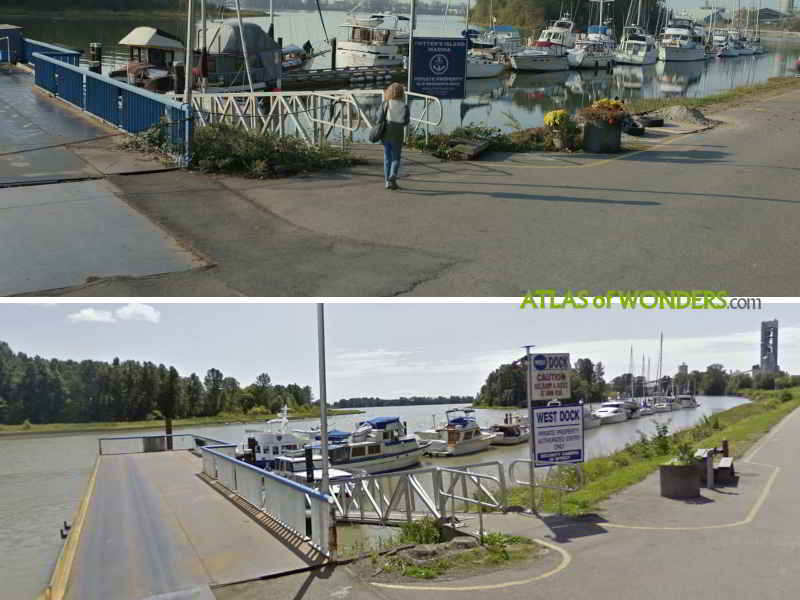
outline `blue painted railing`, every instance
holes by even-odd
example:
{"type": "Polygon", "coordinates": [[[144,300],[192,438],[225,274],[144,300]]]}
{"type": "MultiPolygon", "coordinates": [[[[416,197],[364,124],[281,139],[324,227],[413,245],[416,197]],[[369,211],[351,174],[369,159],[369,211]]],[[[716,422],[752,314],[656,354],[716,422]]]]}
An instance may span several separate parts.
{"type": "Polygon", "coordinates": [[[138,133],[149,129],[154,126],[163,126],[167,128],[167,138],[174,151],[188,163],[193,123],[191,107],[169,98],[66,63],[57,57],[34,52],[31,58],[35,71],[35,81],[36,85],[83,110],[129,133],[138,133]]]}
{"type": "Polygon", "coordinates": [[[65,63],[78,67],[82,52],[34,40],[23,38],[23,49],[24,63],[33,64],[33,54],[37,53],[49,56],[65,63]]]}

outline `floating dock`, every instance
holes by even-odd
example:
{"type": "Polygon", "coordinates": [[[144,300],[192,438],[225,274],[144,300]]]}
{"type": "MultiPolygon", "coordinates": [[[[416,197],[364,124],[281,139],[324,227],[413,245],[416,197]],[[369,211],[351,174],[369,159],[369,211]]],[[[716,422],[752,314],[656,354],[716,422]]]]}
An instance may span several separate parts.
{"type": "Polygon", "coordinates": [[[298,572],[318,567],[326,559],[318,551],[270,522],[256,520],[197,475],[203,470],[202,459],[187,451],[101,455],[88,494],[88,505],[83,523],[76,523],[70,536],[77,535],[73,559],[64,552],[56,569],[64,573],[64,591],[51,590],[50,597],[74,600],[105,598],[120,600],[161,597],[173,599],[213,599],[212,587],[298,572]]]}

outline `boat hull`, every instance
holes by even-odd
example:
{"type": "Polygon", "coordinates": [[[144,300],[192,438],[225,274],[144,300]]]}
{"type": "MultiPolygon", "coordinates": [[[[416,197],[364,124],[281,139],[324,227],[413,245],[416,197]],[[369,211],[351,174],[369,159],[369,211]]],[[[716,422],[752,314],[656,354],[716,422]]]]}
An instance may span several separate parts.
{"type": "Polygon", "coordinates": [[[578,69],[606,69],[610,67],[613,62],[613,55],[609,53],[607,54],[592,54],[572,51],[568,55],[568,63],[570,67],[578,69]]]}
{"type": "Polygon", "coordinates": [[[525,433],[519,436],[506,436],[496,435],[490,442],[491,445],[499,445],[503,446],[514,445],[526,442],[529,438],[529,433],[525,433]]]}
{"type": "Polygon", "coordinates": [[[540,55],[526,54],[511,55],[511,61],[513,69],[519,71],[543,72],[560,71],[568,70],[569,66],[566,54],[561,56],[542,54],[540,55]]]}
{"type": "Polygon", "coordinates": [[[611,424],[626,421],[628,417],[623,413],[619,414],[601,417],[601,424],[611,424]]]}
{"type": "Polygon", "coordinates": [[[364,66],[387,67],[401,67],[404,63],[404,56],[399,53],[397,46],[389,45],[382,46],[343,41],[338,43],[337,48],[337,67],[360,67],[364,66]]]}
{"type": "Polygon", "coordinates": [[[474,62],[468,61],[466,67],[466,79],[480,79],[497,77],[499,75],[505,70],[505,66],[499,63],[483,62],[474,62]]]}
{"type": "Polygon", "coordinates": [[[706,56],[704,48],[697,46],[692,47],[670,46],[660,46],[658,50],[658,60],[668,62],[672,61],[677,62],[685,62],[705,60],[706,56]]]}
{"type": "Polygon", "coordinates": [[[658,58],[656,49],[652,49],[652,50],[640,53],[621,52],[619,51],[614,54],[614,62],[617,64],[646,65],[655,64],[658,58]]]}
{"type": "Polygon", "coordinates": [[[483,435],[479,437],[469,440],[459,442],[453,445],[448,445],[447,440],[433,440],[425,451],[426,455],[434,457],[454,456],[458,456],[476,453],[488,449],[494,436],[492,435],[483,435]]]}
{"type": "Polygon", "coordinates": [[[332,466],[338,469],[349,472],[356,471],[361,471],[372,474],[394,471],[410,468],[420,463],[421,458],[428,445],[426,444],[404,452],[388,456],[382,456],[367,460],[347,463],[333,464],[332,466]]]}

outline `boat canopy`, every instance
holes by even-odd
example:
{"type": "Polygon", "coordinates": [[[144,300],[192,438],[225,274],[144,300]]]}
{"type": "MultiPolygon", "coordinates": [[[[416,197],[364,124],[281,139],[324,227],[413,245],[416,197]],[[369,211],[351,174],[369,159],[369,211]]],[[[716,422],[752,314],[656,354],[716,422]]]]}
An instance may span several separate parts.
{"type": "Polygon", "coordinates": [[[519,34],[519,31],[517,27],[506,25],[494,25],[491,27],[491,31],[497,32],[510,33],[514,33],[519,34]]]}
{"type": "Polygon", "coordinates": [[[177,37],[172,34],[156,28],[147,26],[141,26],[135,28],[119,41],[119,45],[144,47],[168,50],[184,50],[183,42],[177,37]]]}
{"type": "Polygon", "coordinates": [[[286,55],[296,53],[301,53],[305,52],[302,47],[292,44],[291,44],[286,46],[282,47],[282,54],[286,55]]]}
{"type": "MultiPolygon", "coordinates": [[[[328,430],[328,439],[331,441],[341,441],[345,440],[350,437],[351,433],[336,429],[328,430]]],[[[316,441],[321,439],[321,435],[319,434],[315,436],[316,441]]]]}
{"type": "Polygon", "coordinates": [[[602,25],[590,25],[587,29],[587,33],[603,34],[608,35],[609,31],[608,26],[602,25]]]}
{"type": "Polygon", "coordinates": [[[394,423],[399,423],[400,421],[399,417],[393,416],[381,416],[379,417],[374,417],[363,422],[359,425],[363,425],[367,424],[371,426],[376,429],[385,429],[387,425],[394,423]]]}
{"type": "MultiPolygon", "coordinates": [[[[227,54],[242,55],[242,43],[238,21],[234,19],[226,19],[219,22],[208,23],[206,27],[206,36],[208,51],[215,54],[227,54]]],[[[271,36],[258,24],[245,22],[242,26],[247,49],[249,54],[258,54],[277,50],[279,46],[271,36]]],[[[201,25],[196,36],[198,43],[201,38],[199,34],[202,30],[201,25]]]]}

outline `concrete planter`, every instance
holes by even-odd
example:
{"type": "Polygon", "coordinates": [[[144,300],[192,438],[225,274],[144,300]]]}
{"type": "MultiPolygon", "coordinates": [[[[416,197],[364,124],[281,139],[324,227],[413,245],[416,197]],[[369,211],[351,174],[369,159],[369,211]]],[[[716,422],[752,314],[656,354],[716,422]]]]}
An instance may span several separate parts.
{"type": "Polygon", "coordinates": [[[662,497],[675,498],[679,499],[688,498],[694,498],[700,496],[700,473],[696,465],[660,465],[660,488],[662,497]]]}
{"type": "Polygon", "coordinates": [[[621,143],[621,136],[622,128],[620,123],[612,124],[604,122],[587,122],[584,127],[583,136],[583,149],[585,152],[605,154],[606,153],[616,153],[620,151],[621,143]]]}

